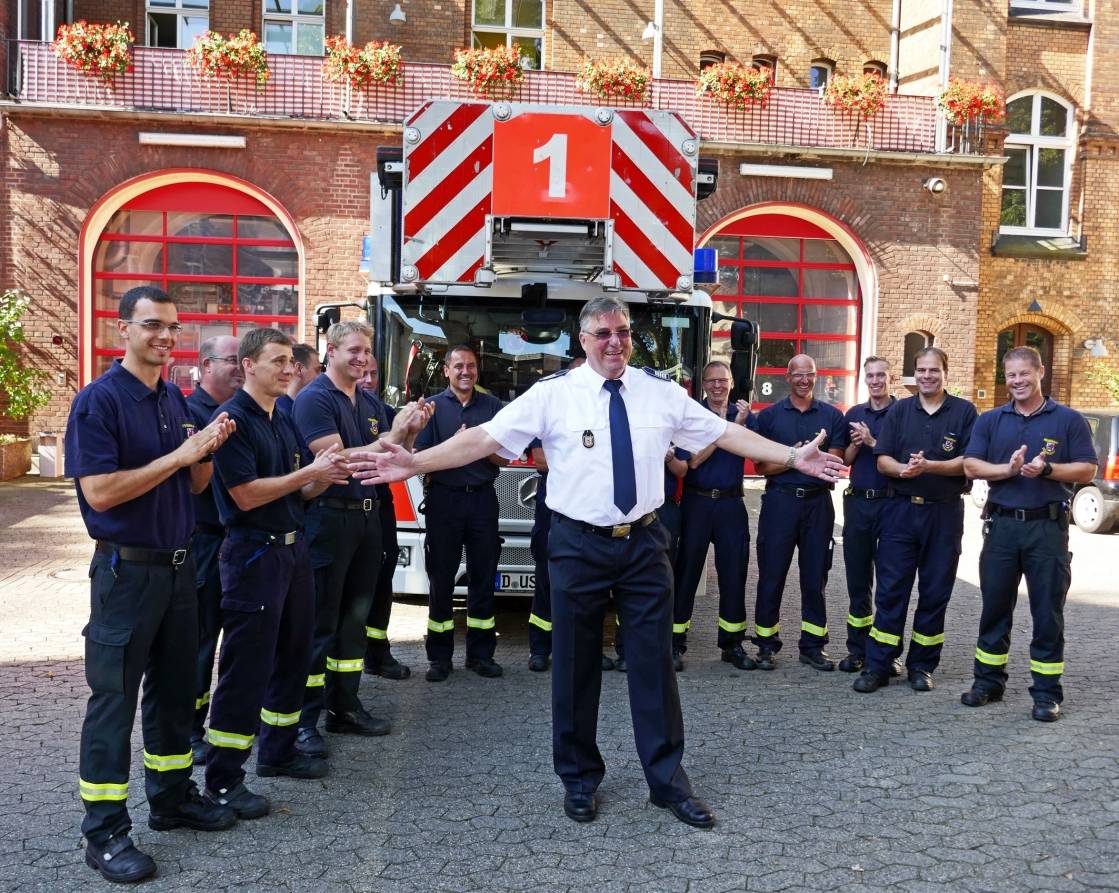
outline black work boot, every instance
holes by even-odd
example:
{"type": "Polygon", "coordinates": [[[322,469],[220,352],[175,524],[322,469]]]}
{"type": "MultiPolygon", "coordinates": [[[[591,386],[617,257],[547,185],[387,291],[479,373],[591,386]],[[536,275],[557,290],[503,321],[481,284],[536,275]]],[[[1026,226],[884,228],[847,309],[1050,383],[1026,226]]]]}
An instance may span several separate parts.
{"type": "Polygon", "coordinates": [[[98,871],[105,880],[117,883],[131,883],[155,876],[157,869],[156,863],[151,857],[137,849],[129,836],[126,834],[109,838],[105,843],[100,845],[87,841],[85,851],[86,864],[98,871]]]}
{"type": "Polygon", "coordinates": [[[221,831],[233,826],[237,820],[236,814],[233,810],[215,803],[207,802],[200,794],[195,784],[191,781],[182,800],[166,811],[152,811],[149,817],[149,827],[156,831],[166,831],[181,827],[185,827],[200,831],[221,831]]]}

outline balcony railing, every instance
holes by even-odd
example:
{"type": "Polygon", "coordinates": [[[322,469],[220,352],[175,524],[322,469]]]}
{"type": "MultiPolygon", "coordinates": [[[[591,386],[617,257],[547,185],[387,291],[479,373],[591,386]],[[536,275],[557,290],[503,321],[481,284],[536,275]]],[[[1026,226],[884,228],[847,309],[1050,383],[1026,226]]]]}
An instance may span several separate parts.
{"type": "MultiPolygon", "coordinates": [[[[465,83],[452,77],[449,66],[406,62],[400,84],[355,92],[323,78],[321,58],[301,56],[269,56],[272,77],[265,87],[204,79],[190,68],[183,50],[134,47],[134,72],[121,76],[112,90],[91,77],[66,66],[44,42],[10,41],[8,45],[8,94],[14,100],[29,104],[158,113],[249,116],[262,119],[383,123],[398,124],[423,102],[433,98],[474,99],[465,83]]],[[[767,108],[737,113],[696,95],[693,81],[655,79],[644,106],[678,111],[705,140],[726,143],[918,153],[937,152],[937,110],[929,97],[890,95],[884,109],[867,124],[853,114],[834,111],[822,103],[814,90],[774,88],[767,108]]],[[[573,73],[529,71],[515,100],[524,102],[585,105],[596,104],[594,98],[576,90],[573,73]]],[[[978,151],[980,147],[958,142],[949,144],[956,153],[978,151]]]]}

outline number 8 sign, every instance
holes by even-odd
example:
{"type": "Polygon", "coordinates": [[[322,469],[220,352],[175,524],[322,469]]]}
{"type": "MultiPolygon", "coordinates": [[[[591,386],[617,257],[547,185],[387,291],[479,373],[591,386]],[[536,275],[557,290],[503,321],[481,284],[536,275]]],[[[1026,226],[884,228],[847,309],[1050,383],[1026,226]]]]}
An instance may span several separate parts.
{"type": "Polygon", "coordinates": [[[609,217],[612,138],[610,126],[602,126],[580,114],[525,113],[495,123],[493,141],[494,171],[510,172],[493,178],[492,213],[496,216],[510,216],[603,219],[609,217]]]}

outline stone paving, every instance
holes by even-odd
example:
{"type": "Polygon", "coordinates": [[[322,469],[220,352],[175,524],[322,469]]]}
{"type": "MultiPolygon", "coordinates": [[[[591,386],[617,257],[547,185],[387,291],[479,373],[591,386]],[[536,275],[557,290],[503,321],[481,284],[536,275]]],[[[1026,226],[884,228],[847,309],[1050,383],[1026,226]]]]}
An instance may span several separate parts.
{"type": "MultiPolygon", "coordinates": [[[[1022,599],[1006,701],[977,711],[961,707],[957,697],[968,684],[978,615],[976,511],[969,506],[968,531],[936,691],[920,695],[897,683],[869,697],[852,692],[848,674],[821,674],[798,664],[787,647],[774,673],[742,673],[717,660],[713,598],[701,598],[685,670],[679,677],[688,734],[686,764],[698,792],[716,808],[720,822],[712,832],[692,830],[650,805],[633,746],[624,675],[604,676],[600,741],[608,767],[597,822],[576,826],[561,813],[562,790],[551,769],[548,676],[527,671],[526,602],[507,601],[499,607],[499,657],[506,677],[489,681],[459,668],[447,683],[363,681],[367,706],[394,720],[394,734],[382,739],[331,738],[333,775],[320,782],[247,778],[251,786],[274,799],[274,814],[219,834],[149,832],[138,758],[133,771],[134,839],[159,862],[160,876],[145,889],[395,891],[934,891],[1078,891],[1119,889],[1119,683],[1114,656],[1119,624],[1113,538],[1073,534],[1074,586],[1068,610],[1067,714],[1059,724],[1042,725],[1028,718],[1028,612],[1022,599]]],[[[30,478],[0,487],[0,777],[7,805],[0,813],[0,890],[76,891],[102,884],[85,865],[78,838],[77,741],[86,692],[81,659],[89,546],[69,486],[30,478]]],[[[398,605],[390,631],[397,655],[421,670],[424,610],[418,605],[398,605]]],[[[840,548],[828,590],[832,630],[841,629],[846,610],[840,548]]],[[[788,631],[798,627],[795,569],[781,622],[788,631]]],[[[746,496],[755,524],[758,493],[746,496]]],[[[841,631],[832,656],[843,656],[841,631]]]]}

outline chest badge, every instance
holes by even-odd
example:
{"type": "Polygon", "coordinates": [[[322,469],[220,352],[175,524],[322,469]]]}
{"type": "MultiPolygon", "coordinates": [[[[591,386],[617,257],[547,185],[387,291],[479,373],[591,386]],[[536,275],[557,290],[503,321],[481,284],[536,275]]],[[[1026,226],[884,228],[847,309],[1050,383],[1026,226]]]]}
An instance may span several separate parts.
{"type": "Polygon", "coordinates": [[[295,451],[293,455],[293,470],[299,470],[301,466],[301,454],[299,451],[295,451]]]}
{"type": "Polygon", "coordinates": [[[595,439],[592,431],[588,429],[583,432],[582,437],[582,443],[585,448],[589,449],[594,447],[595,443],[595,439]]]}
{"type": "Polygon", "coordinates": [[[379,434],[379,423],[378,419],[374,418],[367,418],[372,436],[376,438],[379,434]]]}
{"type": "Polygon", "coordinates": [[[1051,456],[1055,455],[1060,441],[1050,438],[1043,438],[1043,444],[1041,452],[1045,456],[1051,456]]]}
{"type": "Polygon", "coordinates": [[[951,454],[955,452],[958,443],[958,439],[955,435],[949,434],[943,437],[941,445],[942,452],[946,454],[951,454]]]}
{"type": "Polygon", "coordinates": [[[181,426],[184,432],[184,436],[188,438],[192,436],[196,433],[195,425],[190,422],[184,422],[181,426]]]}

